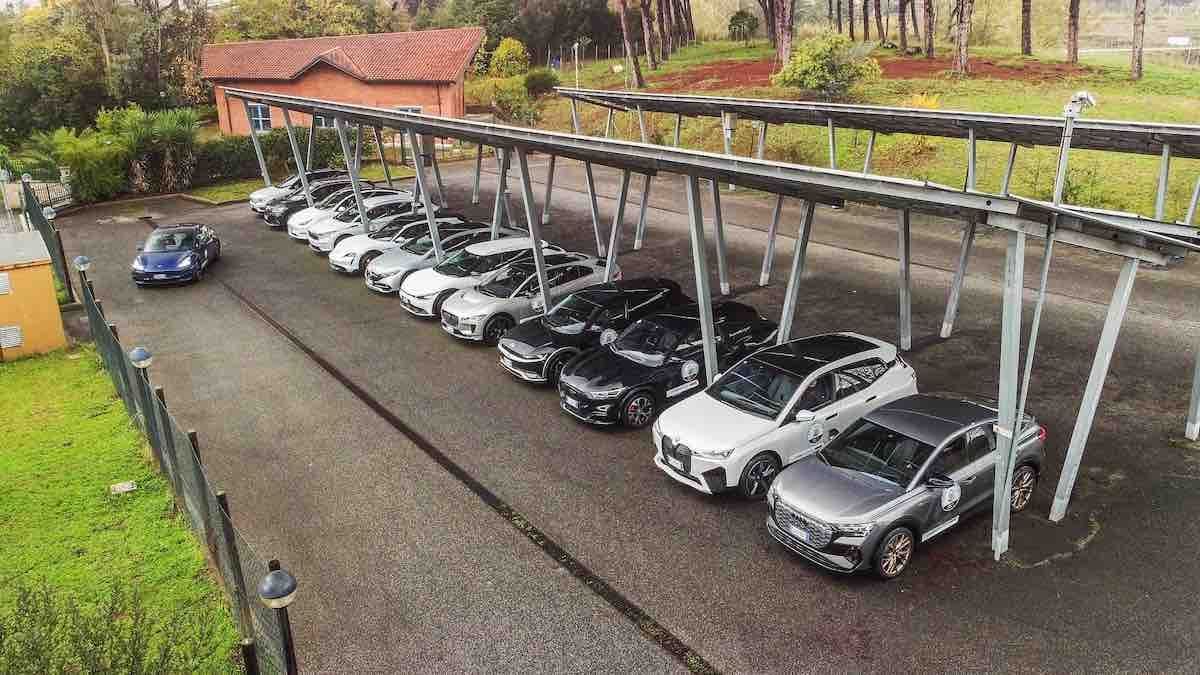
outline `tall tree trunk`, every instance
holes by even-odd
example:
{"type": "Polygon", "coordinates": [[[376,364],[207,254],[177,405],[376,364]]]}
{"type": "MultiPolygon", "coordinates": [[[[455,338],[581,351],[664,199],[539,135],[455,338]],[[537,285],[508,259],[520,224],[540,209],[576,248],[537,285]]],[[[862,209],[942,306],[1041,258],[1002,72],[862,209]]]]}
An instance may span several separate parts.
{"type": "Polygon", "coordinates": [[[683,9],[684,13],[685,24],[687,29],[687,37],[689,42],[696,42],[696,37],[691,4],[690,0],[681,0],[681,5],[683,9]]]}
{"type": "Polygon", "coordinates": [[[969,57],[969,42],[971,26],[971,21],[974,5],[974,0],[959,0],[958,11],[958,19],[955,34],[955,47],[954,70],[960,74],[969,74],[970,70],[969,57]]]}
{"type": "Polygon", "coordinates": [[[908,8],[909,0],[899,0],[898,17],[898,41],[901,54],[907,55],[908,51],[908,44],[906,24],[906,15],[908,8]]]}
{"type": "Polygon", "coordinates": [[[1027,56],[1032,56],[1032,19],[1031,15],[1032,11],[1032,0],[1021,0],[1021,54],[1027,56]]]}
{"type": "Polygon", "coordinates": [[[842,11],[843,5],[843,0],[836,0],[836,16],[837,30],[839,34],[844,33],[843,20],[843,15],[842,11]]]}
{"type": "Polygon", "coordinates": [[[659,30],[661,61],[667,62],[671,49],[670,26],[670,17],[669,12],[665,11],[664,0],[657,0],[657,6],[659,18],[659,22],[658,26],[659,30]]]}
{"type": "Polygon", "coordinates": [[[648,63],[652,70],[657,70],[658,66],[658,62],[655,53],[653,39],[653,25],[654,19],[651,13],[650,4],[652,0],[639,0],[639,6],[642,20],[643,38],[645,46],[645,51],[648,63]]]}
{"type": "Polygon", "coordinates": [[[834,13],[833,0],[827,0],[828,15],[828,19],[829,25],[832,28],[834,24],[834,13]]]}
{"type": "Polygon", "coordinates": [[[790,62],[793,36],[793,26],[794,0],[777,0],[775,10],[777,40],[776,45],[776,55],[781,65],[785,65],[790,62]]]}
{"type": "Polygon", "coordinates": [[[886,41],[886,33],[883,22],[881,5],[884,0],[875,0],[874,9],[876,28],[880,44],[886,41]]]}
{"type": "Polygon", "coordinates": [[[914,36],[917,42],[919,43],[921,39],[921,33],[918,26],[918,17],[917,4],[915,0],[908,0],[909,6],[909,19],[914,36]]]}
{"type": "Polygon", "coordinates": [[[633,81],[636,88],[641,88],[645,87],[645,82],[641,72],[639,60],[629,31],[628,9],[627,0],[619,0],[619,16],[625,50],[629,57],[632,67],[634,79],[633,81]]]}
{"type": "Polygon", "coordinates": [[[863,39],[865,43],[870,40],[870,0],[863,0],[862,10],[863,30],[863,39]]]}
{"type": "Polygon", "coordinates": [[[925,44],[925,55],[927,59],[934,59],[935,17],[933,0],[924,0],[923,7],[923,14],[925,25],[925,32],[924,36],[925,44]]]}
{"type": "Polygon", "coordinates": [[[674,49],[678,49],[686,44],[686,25],[682,5],[682,0],[667,0],[670,6],[672,14],[672,24],[675,30],[674,37],[674,49]]]}
{"type": "Polygon", "coordinates": [[[774,13],[775,11],[775,0],[757,0],[764,17],[764,22],[766,29],[768,38],[771,45],[775,46],[776,42],[775,21],[774,13]]]}
{"type": "Polygon", "coordinates": [[[847,10],[848,14],[847,19],[850,40],[855,42],[856,38],[855,1],[854,0],[847,0],[847,10]]]}
{"type": "Polygon", "coordinates": [[[1139,81],[1143,75],[1143,53],[1146,16],[1146,0],[1135,0],[1134,6],[1133,29],[1133,39],[1131,61],[1131,78],[1139,81]]]}
{"type": "Polygon", "coordinates": [[[1078,64],[1078,59],[1079,22],[1080,8],[1080,0],[1069,0],[1068,5],[1067,28],[1067,62],[1074,64],[1078,64]]]}

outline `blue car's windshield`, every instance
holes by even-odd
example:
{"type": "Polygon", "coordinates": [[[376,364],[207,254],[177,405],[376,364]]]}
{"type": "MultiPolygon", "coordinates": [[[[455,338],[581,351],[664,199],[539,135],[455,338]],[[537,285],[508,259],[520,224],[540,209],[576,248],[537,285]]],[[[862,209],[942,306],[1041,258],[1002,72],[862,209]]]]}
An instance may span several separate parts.
{"type": "Polygon", "coordinates": [[[192,232],[155,232],[149,236],[143,248],[143,252],[161,252],[187,250],[193,247],[195,237],[192,232]]]}

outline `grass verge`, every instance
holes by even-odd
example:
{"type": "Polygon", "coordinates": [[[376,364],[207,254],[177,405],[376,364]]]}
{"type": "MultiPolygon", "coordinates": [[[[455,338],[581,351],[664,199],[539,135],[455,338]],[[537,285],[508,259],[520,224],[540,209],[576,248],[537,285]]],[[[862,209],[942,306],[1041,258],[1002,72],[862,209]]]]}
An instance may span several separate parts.
{"type": "Polygon", "coordinates": [[[93,348],[86,347],[0,365],[0,541],[0,617],[13,610],[21,588],[46,588],[58,598],[71,598],[83,606],[104,605],[116,587],[135,589],[150,622],[168,624],[182,612],[190,613],[205,629],[194,634],[181,630],[153,638],[187,642],[194,672],[237,672],[232,656],[239,635],[220,589],[211,576],[202,552],[182,516],[172,515],[170,487],[149,461],[143,439],[130,420],[93,348]],[[138,489],[124,495],[110,495],[109,485],[134,480],[138,489]]]}

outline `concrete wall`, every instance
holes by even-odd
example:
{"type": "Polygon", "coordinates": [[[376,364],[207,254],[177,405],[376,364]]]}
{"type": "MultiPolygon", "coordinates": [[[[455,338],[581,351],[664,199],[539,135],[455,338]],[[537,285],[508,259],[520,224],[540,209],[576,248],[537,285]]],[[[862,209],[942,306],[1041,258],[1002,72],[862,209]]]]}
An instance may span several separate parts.
{"type": "Polygon", "coordinates": [[[33,264],[0,267],[0,273],[8,273],[12,292],[0,295],[0,326],[20,325],[24,341],[21,347],[4,349],[0,358],[7,361],[22,357],[63,348],[67,344],[55,290],[51,264],[47,261],[33,264]]]}
{"type": "MultiPolygon", "coordinates": [[[[226,80],[213,82],[220,129],[225,134],[248,135],[250,127],[240,100],[227,98],[224,89],[229,87],[324,99],[340,102],[384,107],[418,105],[427,114],[461,117],[465,112],[462,78],[453,83],[386,83],[364,82],[328,65],[318,64],[293,81],[232,81],[226,80]]],[[[281,109],[271,108],[272,128],[282,128],[284,123],[281,109]]],[[[294,124],[307,126],[311,120],[308,115],[294,113],[291,117],[294,124]]]]}

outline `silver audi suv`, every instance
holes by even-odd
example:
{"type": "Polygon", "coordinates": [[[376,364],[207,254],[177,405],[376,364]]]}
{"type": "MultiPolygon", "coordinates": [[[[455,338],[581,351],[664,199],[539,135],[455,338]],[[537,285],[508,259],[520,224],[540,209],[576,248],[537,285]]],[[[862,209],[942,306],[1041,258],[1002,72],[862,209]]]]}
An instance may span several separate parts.
{"type": "MultiPolygon", "coordinates": [[[[995,403],[979,397],[919,394],[896,400],[869,413],[818,452],[791,465],[777,476],[768,492],[768,530],[775,539],[796,554],[828,570],[846,573],[871,569],[886,580],[898,576],[909,566],[915,547],[948,530],[973,513],[990,511],[995,487],[994,472],[997,412],[995,403]]],[[[1030,502],[1041,470],[1046,431],[1028,414],[1022,423],[1012,481],[1012,512],[1022,511],[1030,502]]]]}

